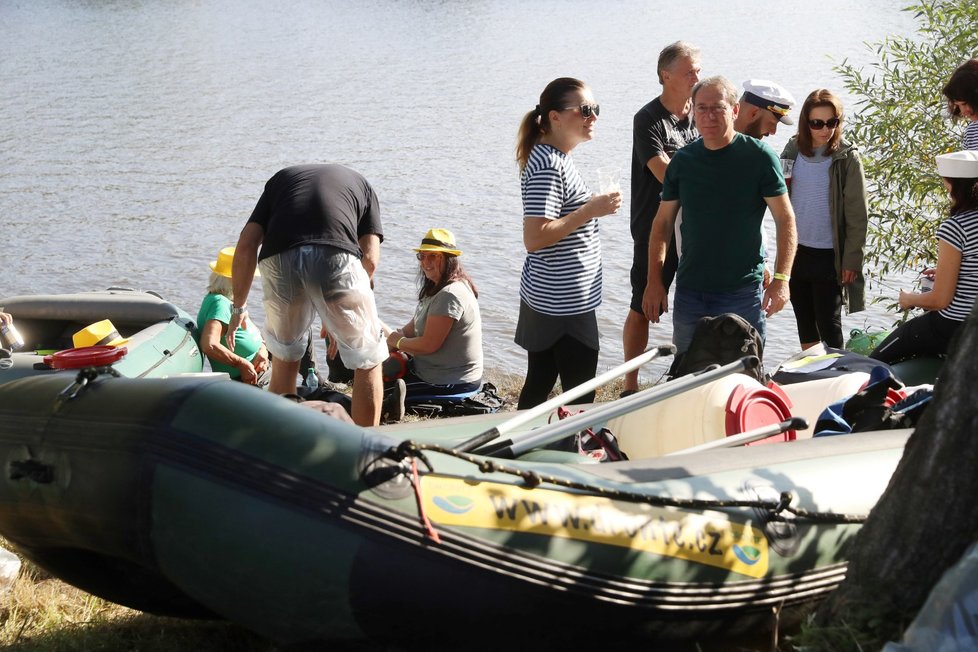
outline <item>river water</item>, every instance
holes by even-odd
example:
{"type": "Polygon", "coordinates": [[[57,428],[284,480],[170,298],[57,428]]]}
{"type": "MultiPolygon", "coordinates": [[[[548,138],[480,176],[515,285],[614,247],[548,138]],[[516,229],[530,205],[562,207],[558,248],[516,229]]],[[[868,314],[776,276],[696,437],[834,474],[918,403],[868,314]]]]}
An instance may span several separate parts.
{"type": "MultiPolygon", "coordinates": [[[[381,199],[386,235],[376,286],[381,317],[396,327],[408,321],[414,306],[416,264],[412,250],[427,229],[437,225],[455,231],[467,269],[479,285],[488,368],[501,372],[522,373],[526,356],[512,341],[518,309],[518,285],[522,261],[521,206],[513,149],[519,120],[552,77],[575,76],[589,82],[602,109],[594,140],[573,151],[580,169],[595,185],[598,166],[621,165],[626,196],[622,215],[603,219],[604,302],[598,312],[602,332],[600,370],[621,361],[620,331],[628,307],[631,246],[627,208],[632,114],[660,91],[655,72],[656,54],[668,43],[681,38],[702,46],[704,75],[723,74],[738,84],[749,77],[771,78],[788,87],[800,102],[814,87],[832,87],[852,107],[832,67],[844,59],[863,65],[873,60],[865,42],[912,31],[912,17],[891,0],[826,0],[809,6],[762,0],[734,5],[705,0],[683,2],[485,1],[402,0],[261,2],[237,0],[194,0],[163,2],[0,0],[0,234],[0,296],[98,289],[116,285],[155,290],[195,316],[216,251],[235,242],[269,175],[287,164],[340,161],[364,173],[381,199]]],[[[769,322],[768,365],[798,350],[794,321],[788,309],[769,322]]],[[[892,322],[880,307],[844,319],[846,329],[892,322]]],[[[672,330],[667,320],[652,332],[652,341],[668,342],[672,330]]],[[[263,324],[259,287],[252,295],[253,318],[263,324]]],[[[778,152],[790,134],[784,129],[768,141],[778,152]]],[[[645,380],[657,379],[662,366],[647,369],[645,380]]],[[[894,288],[874,288],[892,296],[894,288]]]]}

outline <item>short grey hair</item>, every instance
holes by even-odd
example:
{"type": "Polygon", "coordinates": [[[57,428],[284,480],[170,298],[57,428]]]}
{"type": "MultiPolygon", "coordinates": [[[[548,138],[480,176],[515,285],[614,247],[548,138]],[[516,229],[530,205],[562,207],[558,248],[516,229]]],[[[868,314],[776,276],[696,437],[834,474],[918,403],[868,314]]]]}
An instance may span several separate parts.
{"type": "Polygon", "coordinates": [[[218,294],[224,296],[229,299],[233,300],[233,288],[231,279],[222,275],[212,272],[208,283],[207,290],[208,294],[218,294]]]}
{"type": "Polygon", "coordinates": [[[667,46],[660,52],[657,64],[657,72],[659,84],[663,83],[662,71],[670,69],[680,58],[688,57],[695,61],[700,61],[700,48],[684,41],[677,41],[667,46]]]}
{"type": "Polygon", "coordinates": [[[723,98],[731,107],[738,103],[738,91],[735,85],[726,78],[722,76],[713,76],[698,82],[692,89],[691,97],[694,103],[697,94],[703,87],[714,87],[719,89],[723,93],[723,98]]]}

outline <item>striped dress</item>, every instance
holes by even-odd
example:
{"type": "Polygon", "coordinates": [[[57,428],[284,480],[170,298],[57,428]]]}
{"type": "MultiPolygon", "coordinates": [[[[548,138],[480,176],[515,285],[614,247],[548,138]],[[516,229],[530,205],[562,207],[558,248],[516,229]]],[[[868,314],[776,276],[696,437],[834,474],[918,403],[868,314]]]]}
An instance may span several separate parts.
{"type": "MultiPolygon", "coordinates": [[[[525,303],[540,313],[556,316],[582,314],[596,309],[601,304],[602,284],[602,271],[598,219],[591,219],[555,244],[527,254],[521,275],[520,296],[525,303]]],[[[548,219],[560,219],[581,207],[591,198],[592,193],[581,177],[570,156],[549,145],[537,144],[532,149],[527,163],[521,175],[521,189],[525,217],[542,217],[548,219]]]]}
{"type": "Polygon", "coordinates": [[[963,137],[963,147],[967,150],[978,150],[978,120],[974,120],[969,122],[965,130],[963,137]]]}
{"type": "Polygon", "coordinates": [[[955,293],[949,306],[939,311],[940,315],[953,321],[962,321],[969,315],[978,295],[978,209],[956,214],[944,220],[938,228],[937,237],[961,252],[961,260],[955,293]]]}

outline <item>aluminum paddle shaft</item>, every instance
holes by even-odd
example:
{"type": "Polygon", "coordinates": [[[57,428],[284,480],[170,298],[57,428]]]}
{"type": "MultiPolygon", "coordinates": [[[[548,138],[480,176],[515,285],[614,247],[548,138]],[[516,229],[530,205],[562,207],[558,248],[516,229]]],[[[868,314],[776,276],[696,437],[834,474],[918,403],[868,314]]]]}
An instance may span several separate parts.
{"type": "Polygon", "coordinates": [[[756,356],[748,356],[734,362],[696,375],[687,376],[593,408],[562,420],[535,430],[506,444],[502,442],[489,453],[495,456],[510,458],[514,458],[528,451],[554,442],[566,436],[644,407],[704,385],[731,374],[751,369],[760,364],[756,356]]]}
{"type": "Polygon", "coordinates": [[[458,451],[465,452],[474,450],[558,407],[576,399],[598,388],[656,358],[675,353],[675,348],[672,344],[653,347],[620,365],[545,402],[530,409],[521,412],[495,427],[465,441],[454,449],[458,451]]]}

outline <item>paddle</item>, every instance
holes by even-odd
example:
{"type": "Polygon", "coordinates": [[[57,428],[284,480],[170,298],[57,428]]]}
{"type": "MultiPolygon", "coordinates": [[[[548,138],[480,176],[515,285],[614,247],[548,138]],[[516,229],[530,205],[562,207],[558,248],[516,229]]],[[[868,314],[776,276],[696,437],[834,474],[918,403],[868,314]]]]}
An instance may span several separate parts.
{"type": "Polygon", "coordinates": [[[801,417],[792,417],[779,423],[764,425],[747,432],[733,435],[692,447],[668,453],[665,456],[679,455],[723,448],[739,446],[783,433],[789,430],[803,430],[808,428],[808,421],[801,417]]]}
{"type": "Polygon", "coordinates": [[[552,410],[586,394],[660,356],[670,355],[675,352],[675,346],[668,344],[654,347],[610,370],[586,382],[574,387],[535,407],[521,412],[506,421],[463,442],[453,449],[457,451],[466,452],[474,450],[552,410]]]}
{"type": "Polygon", "coordinates": [[[499,442],[490,448],[481,450],[474,450],[475,454],[492,455],[497,457],[514,458],[528,451],[559,440],[563,437],[654,403],[704,385],[731,374],[751,369],[760,364],[756,356],[748,356],[718,368],[711,369],[696,375],[687,376],[642,391],[636,394],[615,401],[600,405],[555,423],[547,425],[509,441],[499,442]]]}

